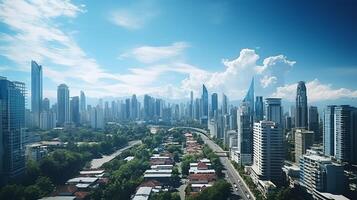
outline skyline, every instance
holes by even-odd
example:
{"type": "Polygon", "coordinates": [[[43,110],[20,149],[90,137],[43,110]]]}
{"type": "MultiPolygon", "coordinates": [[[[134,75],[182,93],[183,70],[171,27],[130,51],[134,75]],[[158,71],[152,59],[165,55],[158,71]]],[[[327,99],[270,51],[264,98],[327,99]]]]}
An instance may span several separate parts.
{"type": "Polygon", "coordinates": [[[30,93],[31,59],[43,66],[43,79],[44,96],[55,100],[57,85],[64,83],[69,86],[72,96],[79,96],[79,91],[83,90],[88,97],[127,97],[135,93],[139,96],[146,94],[177,100],[188,99],[192,89],[195,97],[199,97],[202,84],[206,85],[209,92],[225,93],[232,100],[241,100],[247,91],[251,78],[255,77],[256,94],[266,97],[279,97],[294,103],[297,81],[306,80],[308,103],[347,101],[356,106],[357,90],[354,78],[357,74],[357,42],[352,36],[357,34],[355,23],[357,16],[352,12],[357,4],[349,0],[335,7],[335,1],[328,1],[320,8],[318,2],[310,3],[306,8],[298,3],[261,3],[257,5],[251,2],[239,1],[208,2],[204,4],[197,2],[186,2],[179,4],[175,0],[169,3],[161,1],[122,1],[118,4],[112,3],[104,4],[80,1],[25,2],[21,1],[5,1],[0,3],[0,45],[0,73],[9,79],[25,82],[30,93]],[[305,16],[295,16],[299,11],[304,12],[305,16]],[[332,13],[326,10],[333,7],[332,13]],[[283,22],[288,22],[287,28],[283,22]],[[276,12],[269,12],[272,8],[276,12]]]}

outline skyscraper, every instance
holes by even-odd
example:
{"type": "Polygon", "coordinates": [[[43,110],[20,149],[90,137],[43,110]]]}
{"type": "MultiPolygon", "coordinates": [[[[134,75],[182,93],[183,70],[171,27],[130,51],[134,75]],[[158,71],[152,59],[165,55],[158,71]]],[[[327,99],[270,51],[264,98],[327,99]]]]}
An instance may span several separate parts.
{"type": "Polygon", "coordinates": [[[23,128],[25,128],[25,97],[26,93],[25,84],[20,82],[13,81],[9,81],[4,77],[0,77],[0,175],[1,179],[0,182],[6,181],[7,179],[16,177],[24,173],[25,167],[25,157],[22,139],[21,139],[23,128]]]}
{"type": "Polygon", "coordinates": [[[31,61],[31,109],[33,116],[33,122],[35,127],[39,127],[40,121],[40,117],[42,101],[42,95],[43,91],[42,82],[42,66],[37,64],[35,61],[31,61]]]}
{"type": "Polygon", "coordinates": [[[203,83],[202,90],[202,99],[201,97],[202,105],[201,103],[202,108],[201,113],[202,111],[201,119],[201,123],[207,125],[208,119],[208,92],[206,87],[203,83]]]}
{"type": "Polygon", "coordinates": [[[131,118],[132,120],[136,120],[138,117],[138,102],[135,94],[133,94],[131,100],[131,110],[130,115],[131,113],[131,118]]]}
{"type": "Polygon", "coordinates": [[[62,126],[70,122],[70,110],[69,95],[69,91],[68,86],[64,84],[60,84],[57,89],[57,120],[58,126],[62,126]]]}
{"type": "Polygon", "coordinates": [[[299,81],[297,86],[296,101],[296,114],[295,118],[296,122],[295,123],[295,127],[300,128],[307,128],[308,126],[308,121],[307,94],[305,83],[306,82],[300,81],[299,81]]]}
{"type": "Polygon", "coordinates": [[[194,104],[193,95],[193,91],[191,91],[190,94],[190,100],[189,111],[189,115],[191,119],[194,119],[194,104]]]}
{"type": "Polygon", "coordinates": [[[258,122],[262,120],[263,120],[264,116],[263,100],[263,97],[261,96],[256,96],[255,107],[255,121],[258,122]]]}
{"type": "Polygon", "coordinates": [[[86,110],[86,97],[84,92],[82,91],[80,91],[80,112],[85,112],[86,110]]]}
{"type": "Polygon", "coordinates": [[[222,94],[222,113],[223,115],[228,114],[228,99],[226,95],[224,94],[222,94]]]}
{"type": "Polygon", "coordinates": [[[217,93],[212,93],[211,98],[211,100],[212,104],[211,102],[212,107],[211,105],[212,108],[210,114],[211,112],[211,114],[210,118],[214,118],[214,116],[218,114],[218,97],[217,93]]]}
{"type": "Polygon", "coordinates": [[[335,105],[329,105],[324,109],[323,126],[323,151],[325,155],[330,156],[334,156],[334,134],[335,128],[334,119],[335,105]]]}
{"type": "Polygon", "coordinates": [[[278,124],[282,125],[282,111],[281,102],[281,98],[267,98],[265,99],[266,109],[266,120],[268,121],[272,121],[278,124]]]}
{"type": "Polygon", "coordinates": [[[352,107],[348,105],[341,105],[335,107],[334,117],[335,115],[334,123],[335,127],[334,136],[334,151],[336,159],[342,162],[346,162],[356,164],[357,162],[356,156],[357,152],[356,140],[357,134],[357,130],[355,129],[357,121],[356,120],[356,108],[352,107]]]}
{"type": "Polygon", "coordinates": [[[71,117],[70,115],[71,122],[75,124],[77,126],[79,126],[80,122],[80,114],[79,97],[77,96],[75,96],[71,98],[70,105],[70,111],[71,117]]]}
{"type": "Polygon", "coordinates": [[[308,130],[313,131],[314,133],[314,141],[315,143],[319,143],[320,142],[322,138],[319,129],[319,121],[318,110],[316,106],[309,106],[308,121],[308,130]]]}
{"type": "Polygon", "coordinates": [[[251,83],[248,91],[244,99],[243,98],[243,102],[245,102],[248,107],[249,111],[248,109],[249,114],[253,119],[254,115],[254,76],[251,81],[251,83]]]}
{"type": "Polygon", "coordinates": [[[250,106],[248,102],[242,102],[238,111],[237,118],[238,132],[238,136],[237,140],[238,142],[238,154],[239,158],[238,160],[240,165],[249,165],[252,163],[253,149],[253,123],[252,118],[249,112],[249,106],[250,106]]]}
{"type": "Polygon", "coordinates": [[[269,180],[275,183],[279,183],[282,179],[282,169],[284,158],[283,136],[283,132],[281,126],[271,121],[262,121],[254,123],[254,151],[252,170],[252,174],[253,180],[269,180]]]}

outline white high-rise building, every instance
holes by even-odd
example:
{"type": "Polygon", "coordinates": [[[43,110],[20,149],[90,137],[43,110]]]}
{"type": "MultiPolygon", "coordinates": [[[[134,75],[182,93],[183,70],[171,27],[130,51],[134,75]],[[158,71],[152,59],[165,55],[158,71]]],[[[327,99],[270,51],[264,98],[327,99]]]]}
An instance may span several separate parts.
{"type": "Polygon", "coordinates": [[[283,133],[282,129],[280,125],[274,122],[270,121],[261,121],[254,124],[253,149],[254,154],[253,155],[252,176],[253,180],[257,185],[259,180],[267,181],[271,181],[277,183],[282,180],[282,169],[284,158],[283,133]]]}
{"type": "Polygon", "coordinates": [[[300,185],[306,188],[307,192],[313,194],[314,198],[318,195],[322,192],[328,193],[341,194],[345,190],[346,184],[346,178],[344,175],[344,168],[343,166],[332,161],[331,157],[324,156],[322,153],[314,149],[308,149],[306,153],[301,157],[300,162],[300,185]]]}

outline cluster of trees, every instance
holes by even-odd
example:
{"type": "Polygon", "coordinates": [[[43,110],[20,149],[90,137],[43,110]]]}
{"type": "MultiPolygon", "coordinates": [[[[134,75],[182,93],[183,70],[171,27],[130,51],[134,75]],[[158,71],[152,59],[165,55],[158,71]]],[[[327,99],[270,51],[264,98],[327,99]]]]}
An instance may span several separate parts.
{"type": "Polygon", "coordinates": [[[130,199],[130,197],[135,191],[138,186],[143,180],[142,176],[145,170],[150,167],[148,162],[150,155],[147,147],[144,143],[143,145],[137,146],[129,150],[124,151],[121,155],[109,162],[104,164],[103,167],[111,174],[109,178],[109,182],[108,184],[97,189],[91,193],[90,198],[93,199],[118,199],[119,196],[121,200],[122,199],[130,199]],[[128,156],[134,156],[135,158],[128,162],[123,160],[123,158],[128,156]]]}
{"type": "Polygon", "coordinates": [[[40,198],[49,194],[53,191],[54,187],[53,183],[51,181],[48,177],[42,177],[42,176],[37,178],[34,184],[26,186],[13,184],[7,185],[3,187],[0,191],[0,199],[23,200],[23,199],[30,200],[35,200],[40,198]]]}
{"type": "Polygon", "coordinates": [[[192,196],[188,197],[188,200],[222,200],[227,199],[230,197],[231,193],[231,184],[227,182],[224,180],[218,180],[220,181],[216,181],[212,187],[209,187],[205,189],[197,195],[192,196]]]}
{"type": "Polygon", "coordinates": [[[207,146],[209,145],[204,145],[203,150],[203,152],[204,156],[211,160],[212,168],[216,171],[216,175],[219,177],[223,177],[225,175],[222,172],[222,171],[224,168],[221,162],[220,161],[219,157],[207,146]]]}
{"type": "Polygon", "coordinates": [[[180,200],[180,197],[178,193],[162,192],[157,193],[153,194],[150,198],[150,200],[180,200]]]}

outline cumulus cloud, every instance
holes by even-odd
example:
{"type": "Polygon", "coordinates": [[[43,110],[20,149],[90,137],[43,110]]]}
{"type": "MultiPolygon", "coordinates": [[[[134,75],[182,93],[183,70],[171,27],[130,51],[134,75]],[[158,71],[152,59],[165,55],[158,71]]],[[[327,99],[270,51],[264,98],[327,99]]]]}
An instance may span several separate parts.
{"type": "MultiPolygon", "coordinates": [[[[325,84],[321,83],[317,78],[313,80],[306,83],[308,100],[309,102],[313,102],[329,100],[335,100],[343,98],[356,98],[357,96],[357,90],[353,90],[345,88],[333,88],[333,85],[329,84],[325,84]]],[[[290,84],[280,87],[278,87],[272,96],[279,97],[283,98],[289,101],[294,101],[296,95],[297,83],[293,83],[295,84],[290,84]]]]}
{"type": "Polygon", "coordinates": [[[161,60],[165,60],[170,58],[174,58],[182,54],[185,49],[189,47],[189,44],[185,42],[176,42],[171,45],[167,46],[143,46],[136,48],[124,53],[119,56],[119,59],[130,58],[130,57],[144,63],[151,63],[156,62],[161,60]]]}
{"type": "Polygon", "coordinates": [[[200,74],[190,74],[187,78],[182,81],[181,87],[186,90],[193,90],[199,93],[204,82],[210,91],[220,91],[235,99],[241,99],[245,94],[249,86],[252,77],[261,84],[256,84],[256,92],[262,95],[267,94],[278,86],[282,86],[284,83],[284,77],[296,62],[288,60],[286,56],[282,55],[268,57],[263,60],[263,65],[258,64],[260,57],[253,49],[242,49],[238,57],[232,60],[225,59],[221,60],[224,67],[224,70],[217,72],[210,72],[206,71],[200,74]]]}

